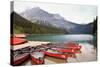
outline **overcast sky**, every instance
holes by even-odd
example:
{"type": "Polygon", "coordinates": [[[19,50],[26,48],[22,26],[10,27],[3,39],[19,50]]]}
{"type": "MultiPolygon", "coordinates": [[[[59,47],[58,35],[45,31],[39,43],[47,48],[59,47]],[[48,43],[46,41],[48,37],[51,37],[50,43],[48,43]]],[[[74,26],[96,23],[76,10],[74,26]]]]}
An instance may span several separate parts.
{"type": "Polygon", "coordinates": [[[92,22],[95,17],[96,15],[97,17],[97,7],[96,6],[82,5],[68,4],[59,4],[49,3],[45,3],[31,2],[14,2],[14,11],[18,13],[20,13],[28,9],[34,8],[35,7],[39,7],[44,10],[50,13],[54,14],[58,14],[65,18],[67,20],[80,24],[87,24],[91,22],[92,22]]]}

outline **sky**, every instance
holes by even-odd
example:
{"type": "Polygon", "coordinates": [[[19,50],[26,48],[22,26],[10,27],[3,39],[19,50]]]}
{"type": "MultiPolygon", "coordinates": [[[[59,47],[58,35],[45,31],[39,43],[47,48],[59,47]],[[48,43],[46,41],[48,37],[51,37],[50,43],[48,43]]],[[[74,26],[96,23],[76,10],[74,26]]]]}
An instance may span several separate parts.
{"type": "Polygon", "coordinates": [[[14,11],[20,14],[21,13],[25,11],[26,10],[31,9],[35,7],[39,7],[44,10],[50,13],[54,14],[58,14],[65,18],[67,20],[71,21],[75,23],[82,24],[87,24],[93,21],[94,19],[97,15],[97,6],[89,5],[85,5],[71,4],[62,4],[48,3],[33,2],[28,1],[30,2],[19,1],[15,1],[17,2],[14,2],[14,11]]]}

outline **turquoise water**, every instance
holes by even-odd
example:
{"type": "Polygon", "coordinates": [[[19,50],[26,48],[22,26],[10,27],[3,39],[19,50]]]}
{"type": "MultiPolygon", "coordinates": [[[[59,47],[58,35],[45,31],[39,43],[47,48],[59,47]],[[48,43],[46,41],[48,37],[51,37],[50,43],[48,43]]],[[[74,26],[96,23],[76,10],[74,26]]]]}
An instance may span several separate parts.
{"type": "Polygon", "coordinates": [[[74,35],[56,35],[44,34],[46,35],[42,34],[44,35],[34,34],[29,34],[31,35],[27,35],[26,39],[30,41],[43,41],[56,42],[60,42],[73,41],[84,41],[82,42],[87,41],[92,41],[93,40],[93,36],[91,35],[82,34],[74,35]]]}

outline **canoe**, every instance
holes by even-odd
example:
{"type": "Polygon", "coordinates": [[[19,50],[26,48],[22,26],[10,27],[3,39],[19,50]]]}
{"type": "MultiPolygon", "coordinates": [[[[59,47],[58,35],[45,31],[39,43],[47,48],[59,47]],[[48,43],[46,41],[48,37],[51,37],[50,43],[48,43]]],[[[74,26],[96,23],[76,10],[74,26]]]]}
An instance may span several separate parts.
{"type": "Polygon", "coordinates": [[[77,43],[71,42],[68,43],[66,43],[65,46],[67,48],[71,48],[77,50],[79,50],[83,47],[77,43]]]}
{"type": "Polygon", "coordinates": [[[17,45],[22,44],[27,42],[27,40],[25,39],[13,37],[12,39],[11,37],[11,45],[17,45]]]}
{"type": "Polygon", "coordinates": [[[25,61],[29,59],[29,53],[23,53],[20,49],[18,50],[13,51],[13,53],[11,55],[11,60],[12,58],[11,63],[13,66],[17,66],[23,64],[25,61]]]}
{"type": "Polygon", "coordinates": [[[68,57],[68,56],[64,54],[59,52],[59,51],[51,49],[46,50],[48,51],[44,51],[45,54],[49,56],[57,58],[64,59],[66,60],[68,57]]]}
{"type": "Polygon", "coordinates": [[[66,48],[50,48],[52,49],[60,51],[58,52],[67,53],[71,53],[75,54],[76,53],[74,49],[66,48]]]}
{"type": "Polygon", "coordinates": [[[36,65],[43,64],[44,64],[44,53],[42,52],[34,51],[36,52],[31,52],[31,63],[34,64],[38,64],[36,65]]]}

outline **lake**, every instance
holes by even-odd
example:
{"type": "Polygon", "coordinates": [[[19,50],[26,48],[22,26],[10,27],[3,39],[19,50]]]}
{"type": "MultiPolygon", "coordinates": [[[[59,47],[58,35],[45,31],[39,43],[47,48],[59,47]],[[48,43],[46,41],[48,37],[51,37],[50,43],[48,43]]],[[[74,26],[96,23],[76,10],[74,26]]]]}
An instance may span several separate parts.
{"type": "Polygon", "coordinates": [[[85,34],[80,34],[76,35],[78,34],[72,35],[63,35],[49,34],[30,34],[28,35],[27,35],[26,39],[30,41],[44,41],[55,42],[59,42],[72,41],[93,41],[93,35],[85,34]]]}

